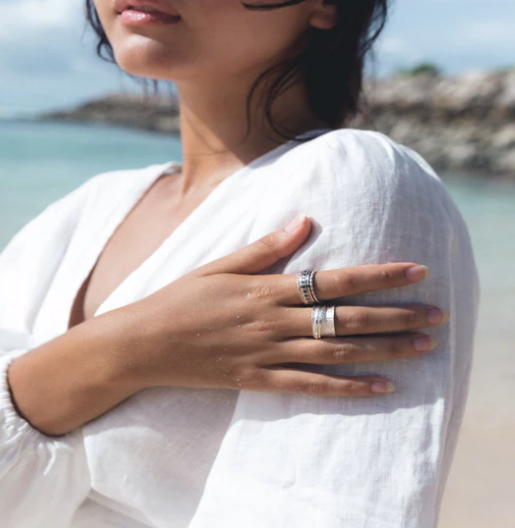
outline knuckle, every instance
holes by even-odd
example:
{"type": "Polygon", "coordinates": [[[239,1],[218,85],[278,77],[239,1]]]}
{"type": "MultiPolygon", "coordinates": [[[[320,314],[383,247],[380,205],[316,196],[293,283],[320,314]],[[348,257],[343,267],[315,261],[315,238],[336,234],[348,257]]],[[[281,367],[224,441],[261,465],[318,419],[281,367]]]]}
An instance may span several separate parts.
{"type": "Polygon", "coordinates": [[[387,340],[386,343],[385,347],[386,355],[389,357],[396,357],[401,354],[400,353],[400,347],[399,347],[397,342],[393,340],[387,340]]]}
{"type": "Polygon", "coordinates": [[[333,290],[344,293],[350,291],[354,291],[356,286],[356,282],[353,276],[349,272],[345,271],[341,271],[333,275],[332,280],[332,284],[333,290]]]}
{"type": "Polygon", "coordinates": [[[240,387],[244,386],[247,387],[256,385],[259,381],[259,376],[258,369],[247,366],[243,367],[237,368],[232,372],[232,380],[235,387],[240,387]]]}
{"type": "Polygon", "coordinates": [[[345,318],[344,324],[347,328],[354,329],[358,329],[363,328],[369,325],[370,321],[369,316],[366,311],[361,309],[356,308],[350,311],[345,318]]]}
{"type": "Polygon", "coordinates": [[[420,315],[417,311],[411,310],[407,310],[404,315],[404,323],[407,328],[411,328],[419,326],[420,322],[420,315]]]}
{"type": "Polygon", "coordinates": [[[288,380],[288,382],[284,383],[281,384],[280,389],[283,391],[290,393],[294,393],[301,394],[306,392],[305,389],[305,383],[297,381],[292,380],[288,380]]]}
{"type": "Polygon", "coordinates": [[[265,253],[273,256],[278,261],[282,256],[279,250],[279,246],[277,243],[277,238],[274,232],[261,238],[254,242],[255,248],[261,253],[265,253]]]}
{"type": "Polygon", "coordinates": [[[257,301],[262,302],[269,303],[273,300],[274,296],[274,292],[273,288],[268,285],[262,282],[258,282],[260,283],[255,284],[252,290],[251,294],[253,297],[253,301],[257,301]]]}
{"type": "Polygon", "coordinates": [[[278,330],[278,322],[270,319],[259,319],[253,321],[247,324],[252,330],[259,334],[271,334],[275,335],[278,330]]]}
{"type": "Polygon", "coordinates": [[[317,381],[311,381],[307,382],[304,386],[304,392],[311,395],[320,395],[328,393],[328,388],[326,383],[321,381],[315,380],[317,381]]]}
{"type": "Polygon", "coordinates": [[[339,362],[344,362],[351,361],[354,356],[355,356],[356,348],[355,346],[349,343],[340,343],[342,344],[335,345],[332,351],[332,355],[333,359],[339,362]]]}
{"type": "Polygon", "coordinates": [[[395,282],[395,277],[391,271],[386,269],[384,269],[380,271],[380,282],[386,286],[391,287],[395,285],[396,281],[395,282]]]}
{"type": "Polygon", "coordinates": [[[237,381],[235,380],[239,378],[240,368],[233,364],[225,364],[223,365],[215,365],[219,368],[220,375],[224,382],[230,386],[235,386],[237,381]]]}
{"type": "Polygon", "coordinates": [[[363,384],[361,383],[357,380],[352,380],[350,381],[345,382],[344,391],[343,391],[347,396],[352,397],[356,397],[364,395],[363,384]]]}

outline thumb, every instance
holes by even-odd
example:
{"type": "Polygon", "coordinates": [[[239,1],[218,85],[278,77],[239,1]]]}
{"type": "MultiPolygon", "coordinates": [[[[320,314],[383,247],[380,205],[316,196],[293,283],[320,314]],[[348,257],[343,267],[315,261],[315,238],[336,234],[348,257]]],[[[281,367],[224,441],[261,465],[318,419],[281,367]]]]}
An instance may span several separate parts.
{"type": "Polygon", "coordinates": [[[285,228],[271,233],[244,247],[226,256],[209,263],[202,267],[201,275],[210,275],[220,273],[255,274],[269,267],[278,261],[294,252],[306,239],[311,229],[311,222],[306,215],[302,213],[295,217],[285,228]]]}

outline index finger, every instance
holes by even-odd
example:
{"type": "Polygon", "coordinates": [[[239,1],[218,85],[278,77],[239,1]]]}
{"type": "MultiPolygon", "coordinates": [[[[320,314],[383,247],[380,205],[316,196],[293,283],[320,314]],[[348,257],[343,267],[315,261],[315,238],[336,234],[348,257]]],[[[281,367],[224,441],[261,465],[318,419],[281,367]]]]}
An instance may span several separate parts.
{"type": "MultiPolygon", "coordinates": [[[[421,281],[430,275],[429,269],[425,266],[414,263],[389,263],[378,265],[374,264],[317,271],[313,279],[313,286],[317,298],[321,301],[372,291],[405,286],[421,281]]],[[[286,275],[277,275],[275,287],[276,297],[281,304],[303,305],[297,287],[297,274],[288,274],[286,275]]]]}

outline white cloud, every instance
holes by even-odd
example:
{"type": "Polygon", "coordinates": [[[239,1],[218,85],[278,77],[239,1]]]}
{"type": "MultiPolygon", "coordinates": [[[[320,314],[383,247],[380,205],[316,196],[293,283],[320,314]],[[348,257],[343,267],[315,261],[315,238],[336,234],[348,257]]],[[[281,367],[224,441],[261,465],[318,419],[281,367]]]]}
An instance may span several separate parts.
{"type": "Polygon", "coordinates": [[[76,0],[14,0],[16,1],[2,2],[2,24],[0,27],[0,37],[2,40],[14,38],[19,39],[25,34],[29,34],[34,31],[68,29],[73,22],[77,19],[79,4],[76,0]]]}
{"type": "Polygon", "coordinates": [[[81,41],[85,24],[83,12],[83,0],[0,0],[2,23],[0,27],[0,74],[24,74],[34,77],[64,74],[73,72],[76,59],[83,54],[81,41]]]}
{"type": "Polygon", "coordinates": [[[461,28],[458,34],[459,40],[465,40],[471,44],[476,45],[483,45],[491,47],[498,46],[511,46],[512,50],[515,45],[515,37],[514,20],[492,20],[476,21],[461,28]]]}
{"type": "Polygon", "coordinates": [[[385,53],[395,55],[400,53],[404,53],[406,50],[406,45],[404,41],[398,38],[391,37],[383,39],[379,44],[379,47],[382,53],[385,53]]]}
{"type": "Polygon", "coordinates": [[[109,66],[96,57],[95,52],[96,37],[87,28],[84,13],[84,0],[0,0],[1,21],[0,32],[0,105],[18,109],[53,108],[81,100],[108,90],[115,91],[120,84],[120,72],[115,66],[109,66]]]}

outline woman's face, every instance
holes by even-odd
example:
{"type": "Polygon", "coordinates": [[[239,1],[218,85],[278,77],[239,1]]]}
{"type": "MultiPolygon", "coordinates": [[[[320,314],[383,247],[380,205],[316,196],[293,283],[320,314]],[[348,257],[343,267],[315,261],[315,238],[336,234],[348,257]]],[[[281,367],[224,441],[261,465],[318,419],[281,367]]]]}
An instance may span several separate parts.
{"type": "MultiPolygon", "coordinates": [[[[184,79],[218,78],[248,71],[254,72],[263,70],[291,52],[290,47],[298,44],[309,28],[313,13],[313,6],[319,0],[307,0],[301,4],[268,11],[255,11],[246,9],[239,0],[160,0],[178,12],[181,18],[178,22],[163,25],[153,24],[130,26],[123,24],[116,8],[117,0],[94,0],[98,15],[112,47],[118,65],[129,74],[148,78],[178,81],[184,79]]],[[[278,0],[266,0],[262,3],[276,4],[278,0]]]]}

